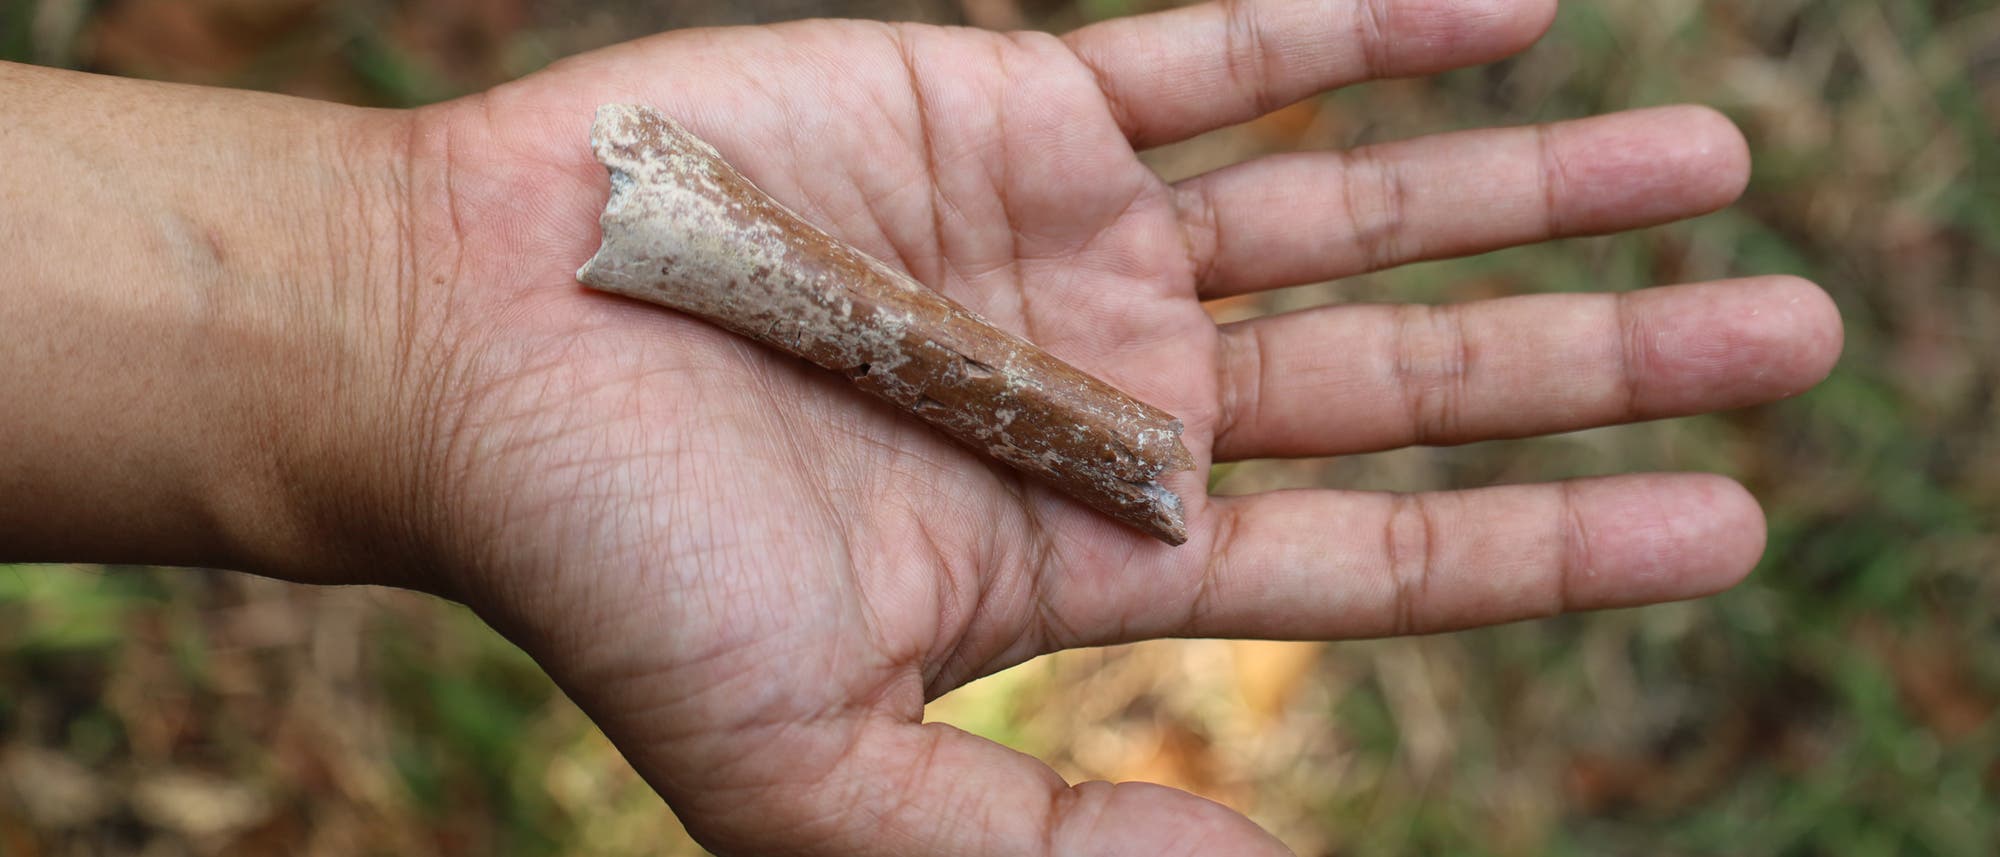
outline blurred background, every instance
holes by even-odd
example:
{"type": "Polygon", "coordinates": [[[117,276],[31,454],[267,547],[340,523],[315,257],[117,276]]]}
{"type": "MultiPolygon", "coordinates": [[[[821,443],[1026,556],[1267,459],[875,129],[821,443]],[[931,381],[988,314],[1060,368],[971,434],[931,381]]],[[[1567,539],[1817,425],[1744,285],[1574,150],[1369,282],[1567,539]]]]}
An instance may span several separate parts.
{"type": "MultiPolygon", "coordinates": [[[[1334,148],[1465,127],[1552,120],[1682,100],[1717,105],[1745,127],[1756,154],[1755,180],[1742,204],[1698,221],[1614,238],[1575,240],[1215,304],[1221,319],[1337,301],[1448,301],[1533,291],[1615,290],[1752,273],[1795,272],[1826,285],[1847,316],[1847,354],[1829,382],[1800,399],[1737,413],[1534,440],[1333,460],[1249,464],[1217,472],[1222,493],[1311,484],[1402,490],[1524,481],[1636,469],[1705,468],[1742,478],[1771,511],[1770,554],[1747,585],[1706,602],[1579,616],[1430,638],[1321,645],[1177,641],[1043,658],[940,699],[932,714],[1047,759],[1070,778],[1145,779],[1188,788],[1251,813],[1305,855],[1994,855],[2000,846],[2000,344],[2000,9],[1997,0],[1596,0],[1566,3],[1550,37],[1518,59],[1479,69],[1334,93],[1148,156],[1172,178],[1275,150],[1334,148]]],[[[376,589],[319,591],[216,572],[0,566],[0,855],[700,855],[625,763],[526,658],[458,607],[376,589]]],[[[0,58],[117,74],[273,90],[361,104],[411,106],[477,90],[572,53],[662,29],[832,15],[1055,30],[1163,5],[1149,0],[761,0],[738,3],[616,0],[0,0],[0,58]]]]}

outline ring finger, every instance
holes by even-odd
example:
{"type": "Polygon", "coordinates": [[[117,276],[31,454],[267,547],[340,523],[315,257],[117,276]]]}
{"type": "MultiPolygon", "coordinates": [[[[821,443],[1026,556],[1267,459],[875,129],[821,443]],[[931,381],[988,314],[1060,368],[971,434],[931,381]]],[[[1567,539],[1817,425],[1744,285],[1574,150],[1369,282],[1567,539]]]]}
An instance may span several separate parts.
{"type": "Polygon", "coordinates": [[[1338,306],[1262,318],[1223,326],[1216,460],[1350,454],[1417,444],[1439,445],[1540,434],[1747,406],[1799,393],[1827,375],[1840,351],[1842,332],[1837,309],[1818,286],[1792,277],[1769,277],[1610,294],[1524,296],[1445,306],[1338,306]]]}

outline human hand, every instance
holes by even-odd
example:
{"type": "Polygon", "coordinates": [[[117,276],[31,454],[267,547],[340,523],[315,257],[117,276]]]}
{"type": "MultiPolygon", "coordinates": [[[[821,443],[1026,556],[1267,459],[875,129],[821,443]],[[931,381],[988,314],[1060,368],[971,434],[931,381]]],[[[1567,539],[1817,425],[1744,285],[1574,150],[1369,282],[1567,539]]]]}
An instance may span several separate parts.
{"type": "Polygon", "coordinates": [[[1841,337],[1834,307],[1812,284],[1774,277],[1613,295],[1527,296],[1455,306],[1336,306],[1216,327],[1199,301],[1548,238],[1625,229],[1707,212],[1735,198],[1748,176],[1744,143],[1725,119],[1698,107],[1655,110],[1527,129],[1476,131],[1334,153],[1276,155],[1169,186],[1134,151],[1233,123],[1329,87],[1498,59],[1535,39],[1553,15],[1552,2],[1269,2],[1209,4],[1101,24],[1064,37],[851,22],[671,33],[583,56],[508,86],[417,113],[409,163],[411,258],[392,322],[401,434],[413,465],[383,494],[410,509],[409,544],[442,571],[434,586],[468,600],[544,664],[710,848],[722,853],[828,855],[1281,853],[1283,848],[1226,808],[1152,785],[1068,785],[1038,761],[921,718],[923,702],[981,675],[1057,649],[1175,636],[1323,639],[1416,633],[1709,594],[1739,580],[1762,552],[1763,518],[1745,491],[1718,476],[1650,475],[1421,495],[1313,491],[1206,497],[1209,462],[1472,442],[1738,407],[1802,392],[1829,370],[1841,337]],[[716,145],[744,174],[807,218],[1047,349],[1184,420],[1199,470],[1168,481],[1186,499],[1191,542],[1168,549],[982,459],[826,374],[680,315],[581,289],[572,274],[595,247],[606,181],[584,141],[594,107],[609,101],[655,105],[716,145]]]}

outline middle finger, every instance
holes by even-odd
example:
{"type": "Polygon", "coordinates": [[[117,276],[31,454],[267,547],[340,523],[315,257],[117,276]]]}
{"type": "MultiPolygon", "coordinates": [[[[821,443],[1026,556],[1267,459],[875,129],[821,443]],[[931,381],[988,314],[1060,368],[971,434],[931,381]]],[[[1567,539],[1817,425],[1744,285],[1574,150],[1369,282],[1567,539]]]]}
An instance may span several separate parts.
{"type": "Polygon", "coordinates": [[[1678,220],[1716,210],[1740,196],[1748,177],[1748,149],[1739,131],[1722,115],[1706,108],[1686,106],[1648,109],[1541,126],[1456,132],[1338,152],[1289,153],[1252,160],[1179,182],[1174,188],[1203,299],[1343,277],[1421,260],[1458,256],[1563,237],[1608,233],[1678,220]]]}

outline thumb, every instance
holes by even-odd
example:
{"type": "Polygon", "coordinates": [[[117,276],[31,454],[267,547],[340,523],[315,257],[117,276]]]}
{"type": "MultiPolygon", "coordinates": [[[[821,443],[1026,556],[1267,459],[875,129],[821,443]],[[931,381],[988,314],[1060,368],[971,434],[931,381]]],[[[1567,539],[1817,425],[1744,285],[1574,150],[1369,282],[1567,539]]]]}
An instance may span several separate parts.
{"type": "Polygon", "coordinates": [[[1226,854],[1247,857],[1288,857],[1292,852],[1241,814],[1195,795],[1153,784],[1089,782],[1072,787],[1041,761],[943,724],[921,724],[880,717],[849,733],[849,752],[809,789],[767,791],[772,798],[784,793],[786,806],[765,806],[736,816],[760,818],[757,831],[738,829],[715,838],[719,854],[785,854],[803,857],[992,857],[1030,855],[1073,857],[1161,857],[1226,854]]]}

